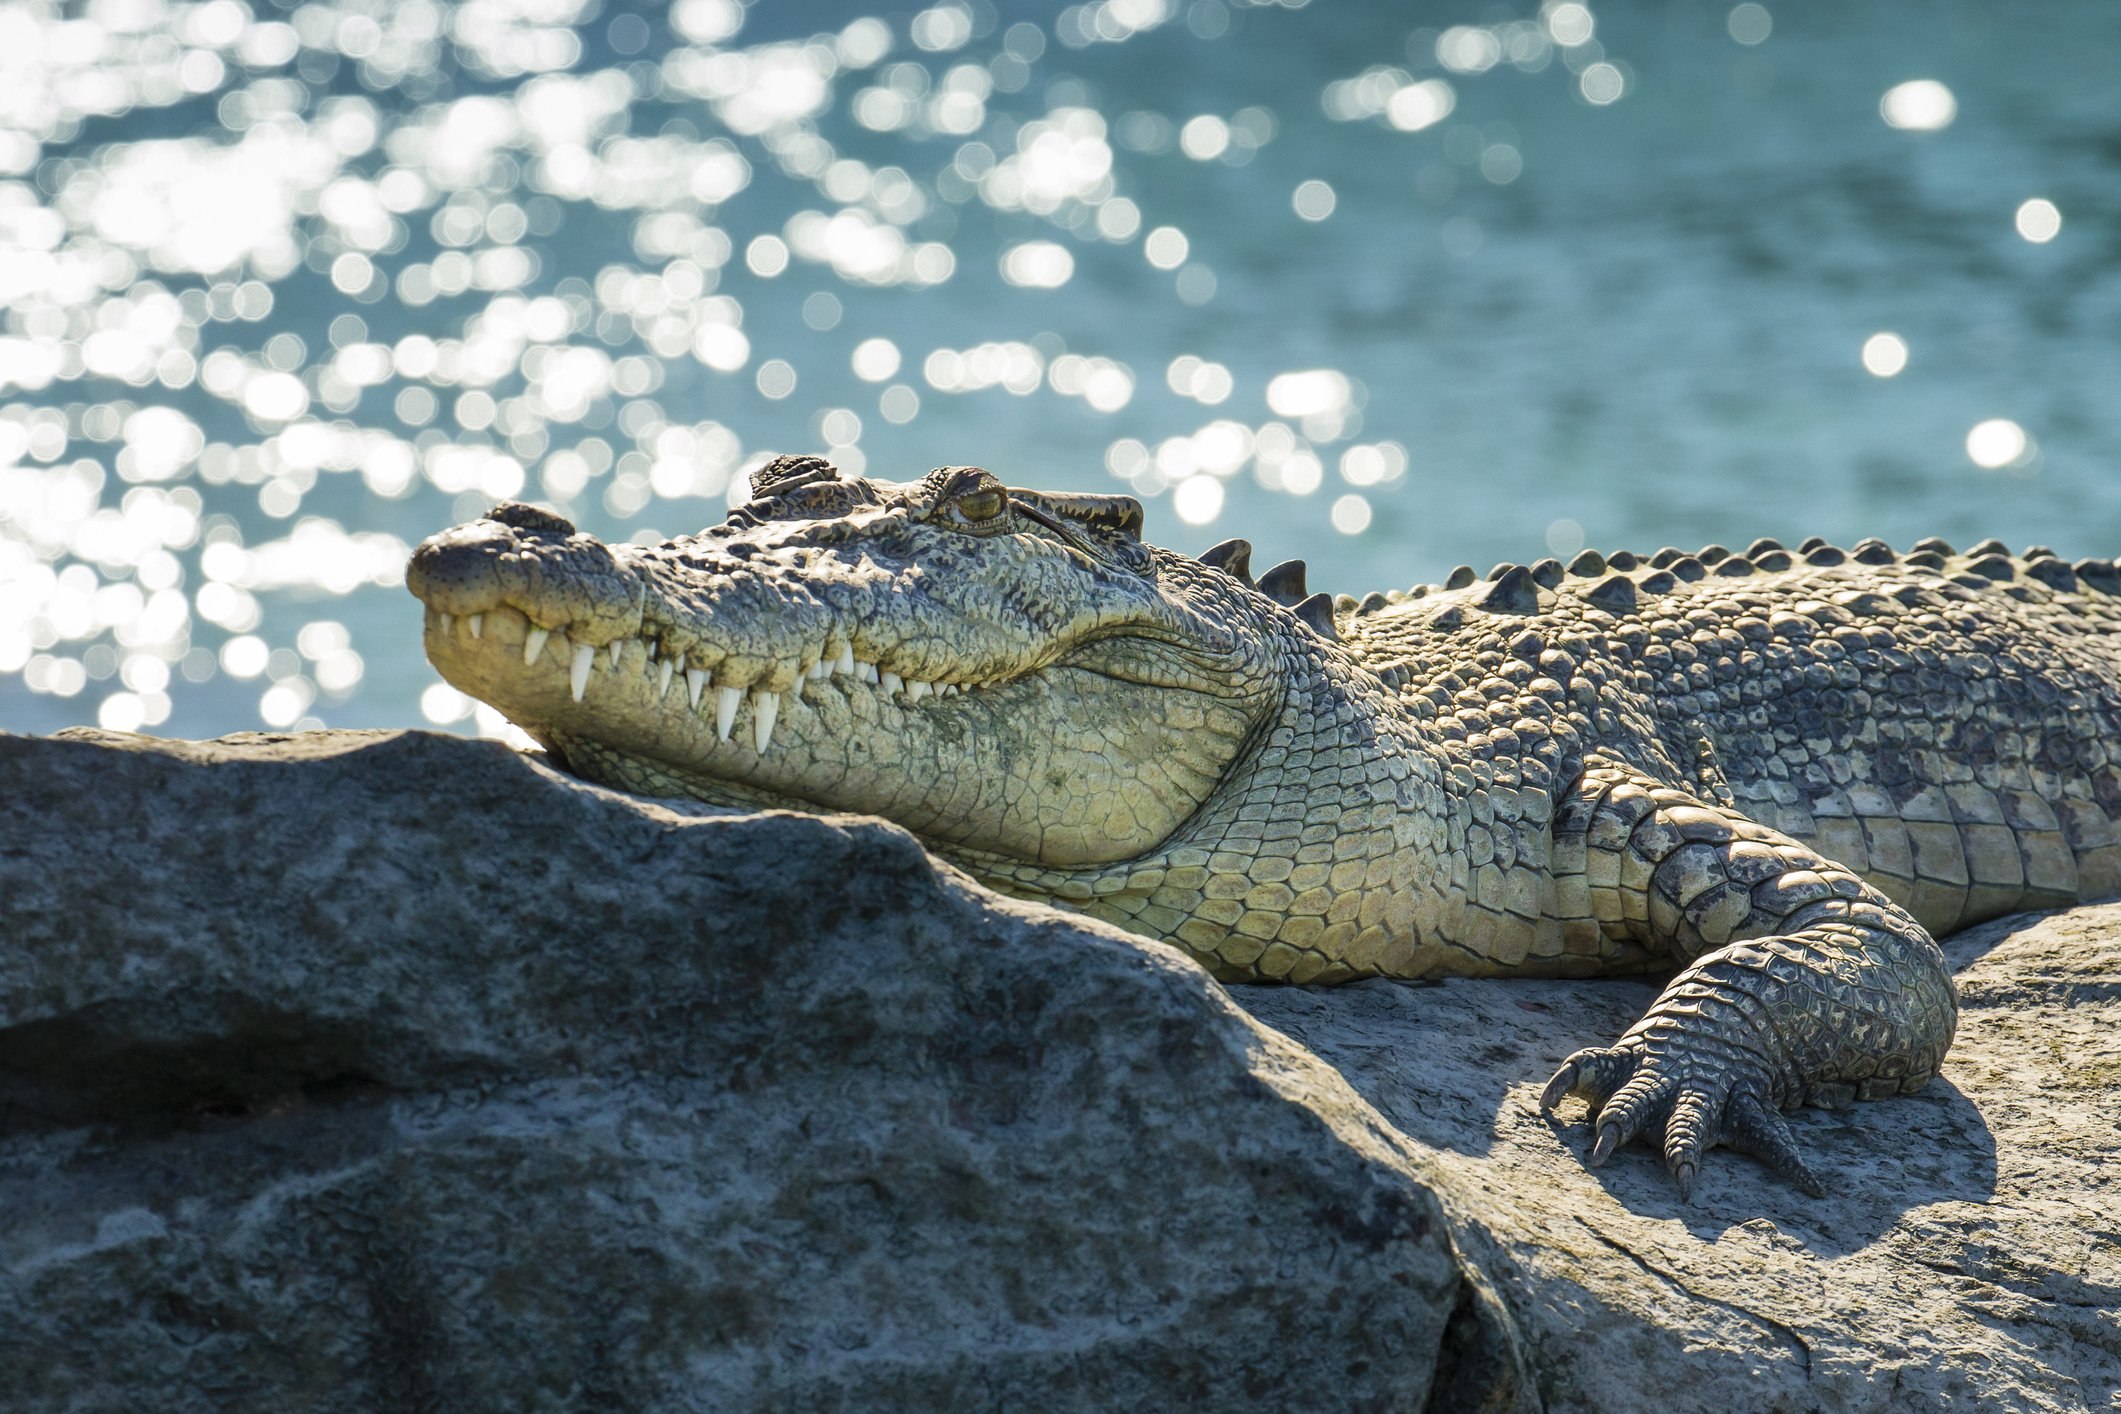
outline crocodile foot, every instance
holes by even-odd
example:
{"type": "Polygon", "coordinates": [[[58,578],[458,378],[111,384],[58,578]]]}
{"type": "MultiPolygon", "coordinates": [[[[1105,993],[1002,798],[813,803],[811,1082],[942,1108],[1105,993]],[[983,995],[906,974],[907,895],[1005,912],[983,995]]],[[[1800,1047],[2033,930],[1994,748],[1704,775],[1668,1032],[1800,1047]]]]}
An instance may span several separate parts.
{"type": "Polygon", "coordinates": [[[1546,1086],[1540,1100],[1542,1111],[1552,1111],[1566,1095],[1587,1098],[1594,1138],[1588,1164],[1598,1168],[1618,1148],[1639,1136],[1661,1134],[1666,1165],[1684,1200],[1689,1200],[1705,1154],[1719,1145],[1755,1156],[1780,1177],[1815,1197],[1825,1196],[1825,1187],[1800,1155],[1791,1128],[1776,1107],[1762,1098],[1768,1089],[1765,1060],[1734,1056],[1726,1047],[1689,1044],[1686,1036],[1665,1034],[1651,1042],[1632,1034],[1616,1046],[1587,1048],[1570,1055],[1546,1086]]]}

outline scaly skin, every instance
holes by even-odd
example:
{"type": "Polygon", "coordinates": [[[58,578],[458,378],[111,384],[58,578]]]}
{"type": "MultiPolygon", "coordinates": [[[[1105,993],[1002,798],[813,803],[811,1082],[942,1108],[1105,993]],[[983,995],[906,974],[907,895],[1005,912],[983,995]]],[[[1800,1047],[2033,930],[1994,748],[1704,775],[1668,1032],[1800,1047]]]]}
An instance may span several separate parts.
{"type": "Polygon", "coordinates": [[[884,814],[998,889],[1066,904],[1184,948],[1223,980],[1329,983],[1367,976],[1590,975],[1682,969],[1625,1037],[1569,1057],[1543,1097],[1590,1100],[1594,1165],[1637,1135],[1658,1138],[1683,1193],[1717,1143],[1753,1153],[1799,1186],[1818,1192],[1780,1111],[1915,1090],[1937,1071],[1955,1028],[1956,998],[1934,935],[1993,916],[2121,891],[2121,680],[2121,576],[2108,560],[2067,565],[2043,550],[1800,546],[1551,560],[1360,600],[1305,594],[1300,564],[1251,578],[1242,541],[1192,559],[1143,543],[1133,501],[1008,490],[978,468],[947,468],[904,487],[843,478],[815,458],[783,458],[755,477],[756,498],[724,525],[659,547],[605,546],[544,511],[513,505],[422,544],[407,579],[427,605],[426,650],[447,680],[503,710],[581,776],[645,793],[884,814]]]}

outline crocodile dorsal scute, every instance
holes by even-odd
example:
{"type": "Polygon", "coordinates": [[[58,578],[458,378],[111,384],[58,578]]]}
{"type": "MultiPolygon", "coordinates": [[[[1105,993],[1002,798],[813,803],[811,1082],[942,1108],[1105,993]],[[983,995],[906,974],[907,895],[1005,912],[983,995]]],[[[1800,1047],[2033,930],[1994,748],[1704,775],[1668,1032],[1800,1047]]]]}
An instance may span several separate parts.
{"type": "Polygon", "coordinates": [[[2113,561],[2093,558],[2085,558],[2075,563],[2073,567],[2077,578],[2085,585],[2101,593],[2112,594],[2121,593],[2121,571],[2117,571],[2113,561]]]}
{"type": "Polygon", "coordinates": [[[1335,597],[1325,592],[1310,594],[1292,608],[1295,616],[1323,638],[1337,640],[1339,635],[1335,621],[1335,597]]]}
{"type": "Polygon", "coordinates": [[[1494,581],[1479,602],[1479,607],[1493,613],[1528,614],[1536,611],[1539,605],[1539,586],[1527,566],[1511,565],[1494,581]]]}
{"type": "Polygon", "coordinates": [[[1596,550],[1586,549],[1571,560],[1568,566],[1568,573],[1577,577],[1594,578],[1603,575],[1607,570],[1608,560],[1596,550]]]}
{"type": "Polygon", "coordinates": [[[2068,564],[2053,556],[2030,560],[2026,567],[2027,575],[2053,590],[2066,593],[2078,590],[2078,579],[2068,564]]]}
{"type": "Polygon", "coordinates": [[[1894,563],[1897,557],[1891,546],[1881,539],[1872,537],[1859,541],[1853,549],[1852,557],[1859,563],[1873,566],[1894,563]]]}
{"type": "Polygon", "coordinates": [[[1616,616],[1631,612],[1637,603],[1636,583],[1624,573],[1614,573],[1590,589],[1584,596],[1590,603],[1616,616]]]}
{"type": "Polygon", "coordinates": [[[1253,548],[1250,542],[1242,538],[1231,538],[1220,542],[1201,554],[1200,562],[1214,568],[1221,570],[1246,583],[1250,583],[1250,558],[1253,548]]]}
{"type": "Polygon", "coordinates": [[[1293,607],[1308,596],[1306,581],[1307,570],[1305,562],[1299,559],[1292,559],[1278,563],[1259,576],[1256,586],[1260,591],[1286,607],[1293,607]]]}

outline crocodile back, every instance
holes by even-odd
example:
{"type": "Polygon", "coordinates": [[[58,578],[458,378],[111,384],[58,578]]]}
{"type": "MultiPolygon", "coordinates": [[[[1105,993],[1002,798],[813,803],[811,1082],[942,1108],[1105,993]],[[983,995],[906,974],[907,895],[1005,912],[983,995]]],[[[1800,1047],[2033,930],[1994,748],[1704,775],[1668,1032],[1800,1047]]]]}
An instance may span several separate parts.
{"type": "Polygon", "coordinates": [[[1745,553],[1585,556],[1571,566],[1501,567],[1486,580],[1368,600],[1343,617],[1343,639],[1421,715],[1456,717],[1458,748],[1475,757],[1532,695],[1557,703],[1553,734],[1566,771],[1599,750],[1736,808],[1852,868],[1938,933],[2013,911],[2121,893],[2121,576],[2107,560],[2069,565],[2038,549],[2011,556],[1991,541],[1961,555],[1934,541],[1901,556],[1872,541],[1847,552],[1810,541],[1795,554],[1761,541],[1745,553]]]}

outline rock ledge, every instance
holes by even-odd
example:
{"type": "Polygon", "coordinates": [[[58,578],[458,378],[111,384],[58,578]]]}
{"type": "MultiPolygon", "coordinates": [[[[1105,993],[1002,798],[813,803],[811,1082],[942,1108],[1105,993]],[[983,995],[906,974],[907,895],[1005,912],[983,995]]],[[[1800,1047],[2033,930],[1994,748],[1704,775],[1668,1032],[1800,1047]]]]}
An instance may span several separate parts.
{"type": "Polygon", "coordinates": [[[1813,1409],[2108,1407],[2121,1391],[2120,906],[1993,924],[1948,942],[1967,1005],[1945,1081],[1919,1097],[1796,1121],[1834,1197],[1809,1201],[1732,1155],[1713,1158],[1692,1207],[1681,1206],[1647,1149],[1584,1170],[1581,1127],[1537,1115],[1536,1087],[1571,1048],[1624,1030],[1650,995],[1646,981],[1223,989],[1164,946],[986,892],[877,820],[682,808],[595,789],[494,745],[423,733],[323,733],[188,743],[80,731],[0,743],[0,1356],[10,1409],[1060,1408],[1813,1409]]]}

